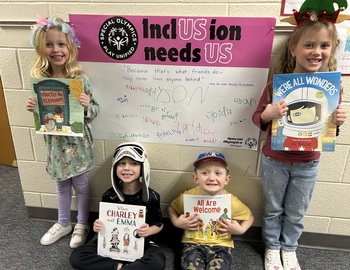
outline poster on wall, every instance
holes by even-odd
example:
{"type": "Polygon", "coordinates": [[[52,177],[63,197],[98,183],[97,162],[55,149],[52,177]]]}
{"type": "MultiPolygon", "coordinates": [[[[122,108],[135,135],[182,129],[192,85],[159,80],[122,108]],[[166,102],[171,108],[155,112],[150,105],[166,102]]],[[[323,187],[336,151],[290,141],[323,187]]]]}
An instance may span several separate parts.
{"type": "MultiPolygon", "coordinates": [[[[350,20],[346,20],[342,22],[335,24],[341,42],[337,51],[337,56],[338,64],[337,62],[338,70],[344,75],[350,75],[350,20]]],[[[282,0],[280,16],[293,16],[293,9],[299,11],[303,3],[308,2],[305,0],[282,0]]],[[[334,9],[337,10],[342,6],[347,7],[345,10],[339,13],[342,14],[350,15],[350,8],[348,7],[347,0],[341,0],[339,1],[333,1],[328,2],[324,1],[324,4],[328,6],[329,4],[333,5],[334,9]]]]}
{"type": "Polygon", "coordinates": [[[98,121],[93,121],[93,136],[98,139],[125,140],[135,140],[143,142],[256,150],[260,132],[251,119],[266,83],[270,60],[276,18],[195,17],[96,15],[69,14],[70,22],[76,28],[81,44],[79,59],[94,89],[95,96],[101,106],[101,110],[98,121]]]}
{"type": "Polygon", "coordinates": [[[273,104],[283,99],[288,105],[288,109],[287,114],[282,117],[272,121],[271,147],[273,150],[292,151],[326,151],[330,152],[335,150],[336,126],[333,122],[333,114],[338,105],[341,90],[340,85],[340,72],[318,72],[316,73],[303,73],[281,74],[275,74],[273,78],[273,104]]]}
{"type": "Polygon", "coordinates": [[[283,16],[292,16],[293,14],[293,9],[298,10],[298,12],[301,6],[305,0],[282,0],[281,4],[281,8],[280,15],[283,16]]]}

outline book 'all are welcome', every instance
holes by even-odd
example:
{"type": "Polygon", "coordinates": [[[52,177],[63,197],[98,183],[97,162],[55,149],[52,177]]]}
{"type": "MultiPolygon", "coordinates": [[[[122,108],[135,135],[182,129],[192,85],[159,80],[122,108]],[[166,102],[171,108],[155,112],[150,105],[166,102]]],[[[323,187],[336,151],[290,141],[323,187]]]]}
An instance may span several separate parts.
{"type": "Polygon", "coordinates": [[[34,117],[34,123],[37,134],[44,134],[64,136],[71,136],[82,137],[84,128],[84,110],[83,106],[79,104],[79,97],[84,91],[83,81],[80,79],[59,79],[45,78],[37,79],[31,78],[31,90],[32,96],[36,98],[36,105],[33,113],[34,117]]]}
{"type": "Polygon", "coordinates": [[[144,252],[144,238],[139,236],[137,233],[137,229],[145,222],[146,207],[145,206],[121,204],[100,202],[99,211],[99,219],[101,219],[103,223],[103,227],[98,236],[98,243],[97,252],[99,255],[112,258],[116,260],[127,261],[131,262],[143,256],[144,252]]]}
{"type": "MultiPolygon", "coordinates": [[[[187,230],[185,234],[187,238],[199,238],[211,240],[215,240],[219,238],[219,233],[217,229],[219,228],[219,220],[224,219],[231,220],[231,194],[218,195],[214,196],[197,195],[193,195],[183,194],[184,202],[184,209],[185,217],[195,213],[199,215],[200,220],[199,221],[197,230],[187,230]]],[[[230,237],[229,235],[224,237],[230,237]]]]}
{"type": "Polygon", "coordinates": [[[281,74],[275,74],[273,78],[273,103],[278,101],[284,99],[288,107],[287,115],[272,121],[271,146],[273,150],[294,151],[335,151],[336,126],[333,122],[334,112],[338,106],[341,88],[340,82],[341,78],[340,72],[319,72],[315,73],[303,73],[281,74]]]}

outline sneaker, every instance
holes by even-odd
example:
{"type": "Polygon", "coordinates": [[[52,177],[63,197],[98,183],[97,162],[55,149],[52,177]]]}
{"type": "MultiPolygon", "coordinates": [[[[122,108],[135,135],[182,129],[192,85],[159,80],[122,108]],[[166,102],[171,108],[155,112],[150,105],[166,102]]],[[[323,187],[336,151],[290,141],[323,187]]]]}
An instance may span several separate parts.
{"type": "Polygon", "coordinates": [[[70,247],[74,249],[75,248],[82,246],[85,243],[90,230],[90,229],[89,225],[79,224],[79,223],[75,225],[71,240],[70,241],[70,247]]]}
{"type": "Polygon", "coordinates": [[[40,242],[43,245],[49,245],[54,243],[61,238],[66,235],[70,234],[72,230],[72,226],[73,225],[69,224],[66,226],[62,226],[61,224],[57,223],[55,223],[45,234],[41,239],[40,242]]]}
{"type": "Polygon", "coordinates": [[[279,249],[270,249],[266,248],[265,251],[265,256],[264,260],[265,270],[283,270],[283,267],[281,262],[280,251],[279,249]]]}
{"type": "Polygon", "coordinates": [[[283,251],[282,249],[282,258],[284,270],[301,270],[295,251],[291,252],[283,251]]]}

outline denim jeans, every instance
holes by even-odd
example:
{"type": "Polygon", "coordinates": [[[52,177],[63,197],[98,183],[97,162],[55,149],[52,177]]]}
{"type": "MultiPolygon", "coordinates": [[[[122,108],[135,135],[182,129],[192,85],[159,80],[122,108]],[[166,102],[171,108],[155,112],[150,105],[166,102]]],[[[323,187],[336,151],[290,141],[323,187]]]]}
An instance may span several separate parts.
{"type": "Polygon", "coordinates": [[[317,177],[319,159],[309,162],[298,164],[289,164],[276,161],[263,155],[262,162],[262,176],[264,199],[264,206],[262,220],[262,233],[263,241],[268,249],[281,249],[287,251],[295,251],[298,245],[298,241],[304,228],[303,223],[304,215],[308,207],[316,181],[317,177]]]}

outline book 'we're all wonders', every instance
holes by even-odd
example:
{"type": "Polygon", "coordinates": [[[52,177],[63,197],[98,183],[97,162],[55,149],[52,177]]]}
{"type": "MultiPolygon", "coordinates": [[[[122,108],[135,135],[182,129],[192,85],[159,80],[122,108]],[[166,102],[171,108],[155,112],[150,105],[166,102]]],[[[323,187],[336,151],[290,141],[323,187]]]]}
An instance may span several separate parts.
{"type": "Polygon", "coordinates": [[[97,253],[102,256],[112,258],[116,260],[127,261],[133,262],[137,259],[142,257],[144,252],[144,238],[139,236],[137,233],[137,229],[145,222],[146,207],[137,205],[121,204],[100,202],[99,211],[99,219],[101,219],[103,223],[103,228],[98,235],[98,242],[97,253]]]}
{"type": "Polygon", "coordinates": [[[272,122],[271,146],[273,150],[294,151],[335,151],[336,126],[333,122],[334,112],[338,106],[341,88],[340,82],[341,78],[340,72],[319,72],[315,73],[303,73],[281,74],[275,74],[273,78],[273,104],[283,98],[289,107],[286,115],[278,119],[274,119],[272,122]]]}
{"type": "MultiPolygon", "coordinates": [[[[197,230],[187,230],[185,234],[187,238],[200,238],[204,239],[213,240],[219,239],[219,235],[218,231],[219,223],[218,221],[222,219],[231,219],[231,194],[218,195],[214,196],[197,195],[193,195],[183,194],[184,204],[184,212],[186,217],[195,213],[199,215],[200,220],[199,221],[197,230]]],[[[230,236],[224,236],[227,237],[232,237],[230,236]]]]}
{"type": "Polygon", "coordinates": [[[53,79],[49,78],[37,79],[31,78],[31,88],[32,96],[36,98],[37,102],[33,113],[36,132],[38,134],[45,134],[67,136],[73,136],[82,137],[84,128],[84,110],[83,106],[79,104],[79,97],[84,91],[83,81],[80,79],[53,79]]]}

